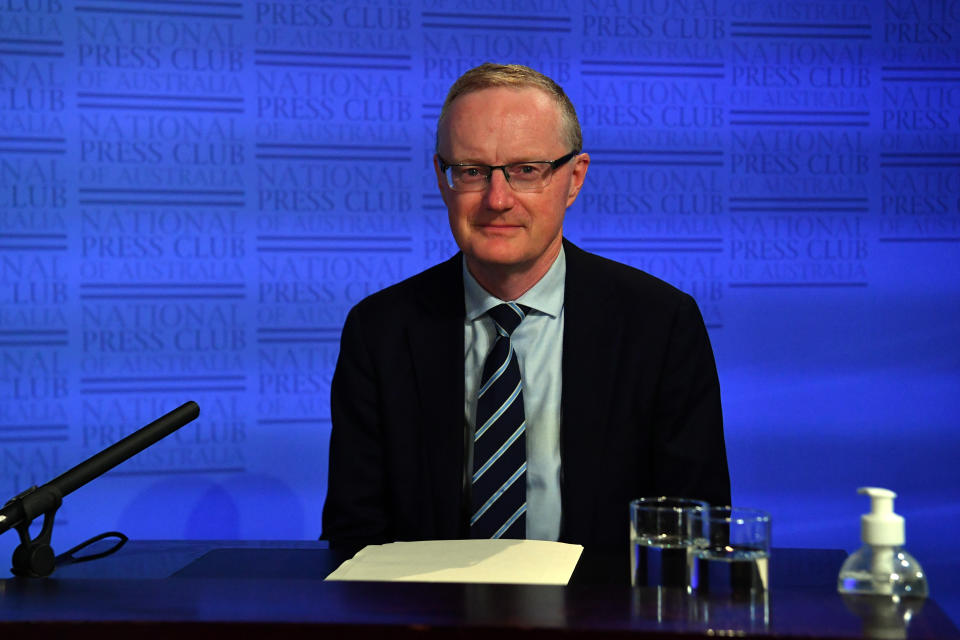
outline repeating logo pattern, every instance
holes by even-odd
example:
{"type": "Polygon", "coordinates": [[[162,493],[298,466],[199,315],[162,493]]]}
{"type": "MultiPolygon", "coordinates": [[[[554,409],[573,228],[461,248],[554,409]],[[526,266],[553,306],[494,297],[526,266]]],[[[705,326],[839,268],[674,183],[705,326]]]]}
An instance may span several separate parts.
{"type": "Polygon", "coordinates": [[[732,309],[757,296],[782,295],[809,301],[826,289],[870,290],[905,250],[960,243],[960,5],[953,1],[533,0],[528,2],[425,0],[289,1],[5,0],[0,9],[0,494],[9,496],[50,478],[190,398],[201,404],[201,419],[112,472],[60,512],[67,527],[88,510],[154,537],[191,535],[311,537],[317,533],[324,491],[329,389],[344,315],[361,298],[456,252],[432,169],[435,123],[447,88],[463,71],[485,61],[522,62],[545,72],[566,87],[578,109],[592,163],[586,188],[568,216],[566,234],[584,247],[648,271],[695,295],[713,335],[748,331],[730,319],[732,309]],[[278,501],[298,514],[287,529],[271,530],[255,516],[278,501]],[[143,515],[160,501],[177,503],[165,521],[143,515]]]}

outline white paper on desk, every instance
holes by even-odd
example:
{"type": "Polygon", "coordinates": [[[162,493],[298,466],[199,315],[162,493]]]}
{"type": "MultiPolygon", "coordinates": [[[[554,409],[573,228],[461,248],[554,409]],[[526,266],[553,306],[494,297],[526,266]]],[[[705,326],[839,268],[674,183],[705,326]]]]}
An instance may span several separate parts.
{"type": "Polygon", "coordinates": [[[471,540],[454,540],[401,542],[367,546],[329,575],[326,580],[444,582],[477,583],[537,584],[566,585],[584,548],[579,545],[536,540],[471,540]]]}

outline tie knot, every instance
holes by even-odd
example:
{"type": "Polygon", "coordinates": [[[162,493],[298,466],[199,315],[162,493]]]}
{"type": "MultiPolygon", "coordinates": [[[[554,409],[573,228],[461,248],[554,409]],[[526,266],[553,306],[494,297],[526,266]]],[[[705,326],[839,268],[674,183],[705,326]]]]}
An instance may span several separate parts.
{"type": "Polygon", "coordinates": [[[510,336],[529,311],[528,307],[511,302],[501,304],[489,310],[488,313],[497,325],[501,333],[510,336]]]}

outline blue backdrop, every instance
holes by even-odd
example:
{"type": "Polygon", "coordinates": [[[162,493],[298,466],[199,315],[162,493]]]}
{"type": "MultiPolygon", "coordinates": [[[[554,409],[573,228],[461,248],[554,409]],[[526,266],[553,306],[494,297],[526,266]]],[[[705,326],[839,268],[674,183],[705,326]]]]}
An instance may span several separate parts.
{"type": "MultiPolygon", "coordinates": [[[[735,503],[772,511],[775,545],[856,548],[865,501],[854,490],[867,483],[896,489],[910,548],[929,571],[933,594],[957,617],[960,555],[949,541],[960,527],[960,386],[960,3],[956,0],[588,0],[377,0],[332,1],[4,0],[0,8],[0,497],[50,478],[190,398],[203,408],[196,422],[69,497],[58,515],[56,550],[112,527],[139,538],[315,538],[320,532],[329,428],[328,393],[342,319],[354,302],[455,252],[430,166],[435,124],[446,89],[463,70],[485,61],[526,63],[564,84],[578,109],[592,163],[581,198],[567,216],[566,235],[586,248],[644,269],[695,295],[708,324],[720,371],[735,503]]],[[[5,555],[16,541],[12,532],[1,541],[5,555]]]]}

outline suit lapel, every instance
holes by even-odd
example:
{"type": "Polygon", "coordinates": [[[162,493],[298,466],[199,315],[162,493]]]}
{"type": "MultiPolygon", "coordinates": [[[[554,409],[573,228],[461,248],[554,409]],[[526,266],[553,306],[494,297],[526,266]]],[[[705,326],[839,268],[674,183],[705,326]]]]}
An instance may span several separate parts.
{"type": "Polygon", "coordinates": [[[462,495],[464,460],[464,366],[463,335],[464,299],[460,254],[438,267],[436,276],[425,282],[418,294],[419,313],[416,322],[411,324],[408,331],[409,345],[423,423],[412,427],[421,429],[424,436],[423,461],[428,487],[432,491],[437,534],[452,537],[459,535],[459,529],[448,530],[452,523],[461,524],[462,495]]]}
{"type": "Polygon", "coordinates": [[[561,539],[589,540],[595,508],[596,476],[603,464],[603,452],[609,420],[612,392],[615,387],[614,370],[624,327],[621,319],[614,314],[606,285],[599,281],[589,264],[590,256],[565,240],[567,267],[564,300],[564,330],[562,376],[562,420],[561,435],[563,520],[561,539]]]}

